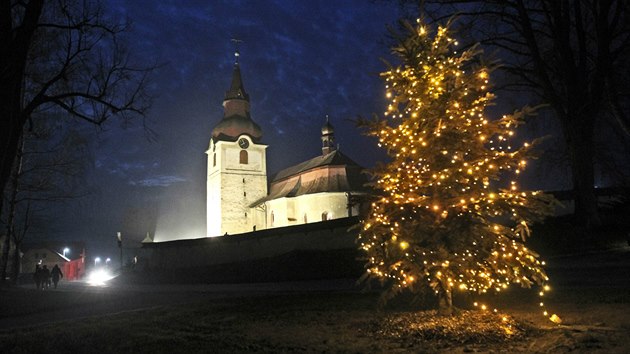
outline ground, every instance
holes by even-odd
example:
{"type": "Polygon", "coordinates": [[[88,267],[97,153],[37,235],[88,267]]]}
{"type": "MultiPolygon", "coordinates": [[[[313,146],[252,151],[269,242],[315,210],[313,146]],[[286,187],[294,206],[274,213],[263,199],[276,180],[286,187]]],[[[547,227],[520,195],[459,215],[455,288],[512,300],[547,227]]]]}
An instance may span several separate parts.
{"type": "Polygon", "coordinates": [[[466,309],[472,299],[459,296],[456,300],[462,309],[454,318],[439,317],[433,311],[410,305],[403,297],[382,309],[378,308],[378,292],[357,290],[354,279],[302,282],[248,284],[144,285],[126,283],[122,280],[105,287],[91,287],[82,283],[64,283],[56,290],[38,292],[29,285],[5,289],[0,293],[0,353],[96,352],[100,353],[155,352],[159,353],[224,352],[277,352],[412,353],[515,352],[630,353],[630,276],[630,247],[620,245],[614,249],[555,257],[548,260],[553,289],[546,300],[547,307],[563,319],[561,326],[548,321],[540,314],[537,291],[513,289],[500,296],[482,299],[498,309],[498,314],[466,309]]]}

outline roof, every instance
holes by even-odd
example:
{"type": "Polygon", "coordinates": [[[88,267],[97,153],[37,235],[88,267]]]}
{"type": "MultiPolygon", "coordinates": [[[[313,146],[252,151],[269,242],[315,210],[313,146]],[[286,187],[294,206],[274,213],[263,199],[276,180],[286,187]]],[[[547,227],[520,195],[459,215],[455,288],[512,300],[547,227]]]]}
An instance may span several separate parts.
{"type": "Polygon", "coordinates": [[[330,124],[329,117],[330,116],[326,115],[326,120],[324,125],[321,130],[322,134],[325,135],[329,135],[334,133],[334,129],[332,125],[330,124]]]}
{"type": "Polygon", "coordinates": [[[212,130],[212,138],[215,139],[229,141],[236,141],[240,135],[246,134],[251,137],[254,142],[258,143],[262,137],[262,131],[259,125],[252,120],[250,115],[249,96],[245,91],[241,76],[239,64],[235,62],[231,85],[228,91],[226,91],[224,102],[224,113],[223,117],[212,130]]]}
{"type": "Polygon", "coordinates": [[[226,92],[225,96],[225,100],[234,99],[241,99],[249,101],[249,95],[245,91],[241,76],[239,63],[235,63],[234,68],[230,89],[226,92]]]}
{"type": "Polygon", "coordinates": [[[324,155],[319,156],[279,172],[271,183],[270,193],[265,197],[258,200],[251,205],[251,208],[270,200],[286,197],[296,197],[302,195],[329,192],[327,193],[342,192],[362,192],[366,190],[365,185],[367,180],[365,176],[362,172],[363,168],[337,150],[324,155]],[[311,173],[315,173],[321,169],[328,169],[324,173],[314,178],[311,173]],[[338,171],[331,173],[332,168],[339,169],[343,169],[344,172],[338,171]]]}
{"type": "Polygon", "coordinates": [[[361,168],[359,165],[338,150],[335,150],[325,155],[321,155],[291,167],[282,170],[276,174],[271,183],[273,183],[288,177],[299,174],[318,167],[326,166],[343,165],[361,168]]]}
{"type": "MultiPolygon", "coordinates": [[[[24,254],[30,253],[34,253],[38,252],[47,251],[54,255],[58,256],[61,260],[68,262],[72,260],[71,259],[58,252],[53,249],[46,247],[32,247],[24,251],[24,254]]],[[[79,258],[81,257],[77,257],[75,258],[79,258]]]]}
{"type": "Polygon", "coordinates": [[[236,141],[238,137],[244,134],[249,135],[254,142],[259,142],[262,136],[262,131],[259,125],[249,118],[238,115],[233,115],[228,117],[224,117],[212,130],[212,137],[219,140],[230,141],[236,141]]]}

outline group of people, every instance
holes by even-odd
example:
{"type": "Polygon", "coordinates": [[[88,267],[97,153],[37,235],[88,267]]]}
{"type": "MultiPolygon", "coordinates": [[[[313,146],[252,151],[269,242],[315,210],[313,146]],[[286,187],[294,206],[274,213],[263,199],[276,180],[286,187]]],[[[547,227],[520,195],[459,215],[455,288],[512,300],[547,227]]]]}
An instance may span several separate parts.
{"type": "Polygon", "coordinates": [[[42,290],[49,289],[52,285],[56,290],[59,280],[64,277],[61,269],[55,264],[51,271],[48,268],[46,264],[41,267],[37,263],[33,277],[34,276],[35,285],[38,290],[42,290]]]}

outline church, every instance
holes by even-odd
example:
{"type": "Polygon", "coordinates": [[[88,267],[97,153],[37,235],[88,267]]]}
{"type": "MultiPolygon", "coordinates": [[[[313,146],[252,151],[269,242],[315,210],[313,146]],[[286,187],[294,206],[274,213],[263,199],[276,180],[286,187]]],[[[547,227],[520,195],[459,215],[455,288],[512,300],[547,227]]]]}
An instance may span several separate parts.
{"type": "Polygon", "coordinates": [[[250,98],[243,85],[237,51],[231,83],[223,101],[224,114],[221,120],[213,127],[207,153],[207,237],[223,236],[273,228],[312,223],[358,215],[362,206],[359,201],[366,193],[366,176],[361,172],[362,168],[336,148],[334,129],[327,118],[321,130],[322,154],[294,166],[281,170],[269,182],[267,177],[266,154],[267,145],[262,142],[263,133],[260,127],[252,118],[250,112],[250,98]]]}

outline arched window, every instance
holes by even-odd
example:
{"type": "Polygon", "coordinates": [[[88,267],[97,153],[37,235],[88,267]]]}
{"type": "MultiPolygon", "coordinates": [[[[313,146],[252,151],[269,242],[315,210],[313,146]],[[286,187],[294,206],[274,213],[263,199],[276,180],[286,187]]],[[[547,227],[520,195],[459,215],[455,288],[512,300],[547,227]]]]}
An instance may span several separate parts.
{"type": "Polygon", "coordinates": [[[322,221],[324,221],[328,220],[328,211],[327,213],[326,211],[322,213],[322,221]]]}
{"type": "Polygon", "coordinates": [[[248,152],[245,150],[241,150],[240,153],[240,164],[248,164],[248,152]]]}
{"type": "Polygon", "coordinates": [[[305,225],[308,221],[307,220],[307,215],[305,212],[303,219],[304,219],[304,220],[305,225]]]}
{"type": "Polygon", "coordinates": [[[213,153],[213,167],[216,166],[216,153],[213,153]]]}
{"type": "Polygon", "coordinates": [[[271,226],[275,225],[274,224],[274,218],[275,220],[274,216],[274,212],[272,210],[271,213],[270,217],[271,221],[271,226]]]}

